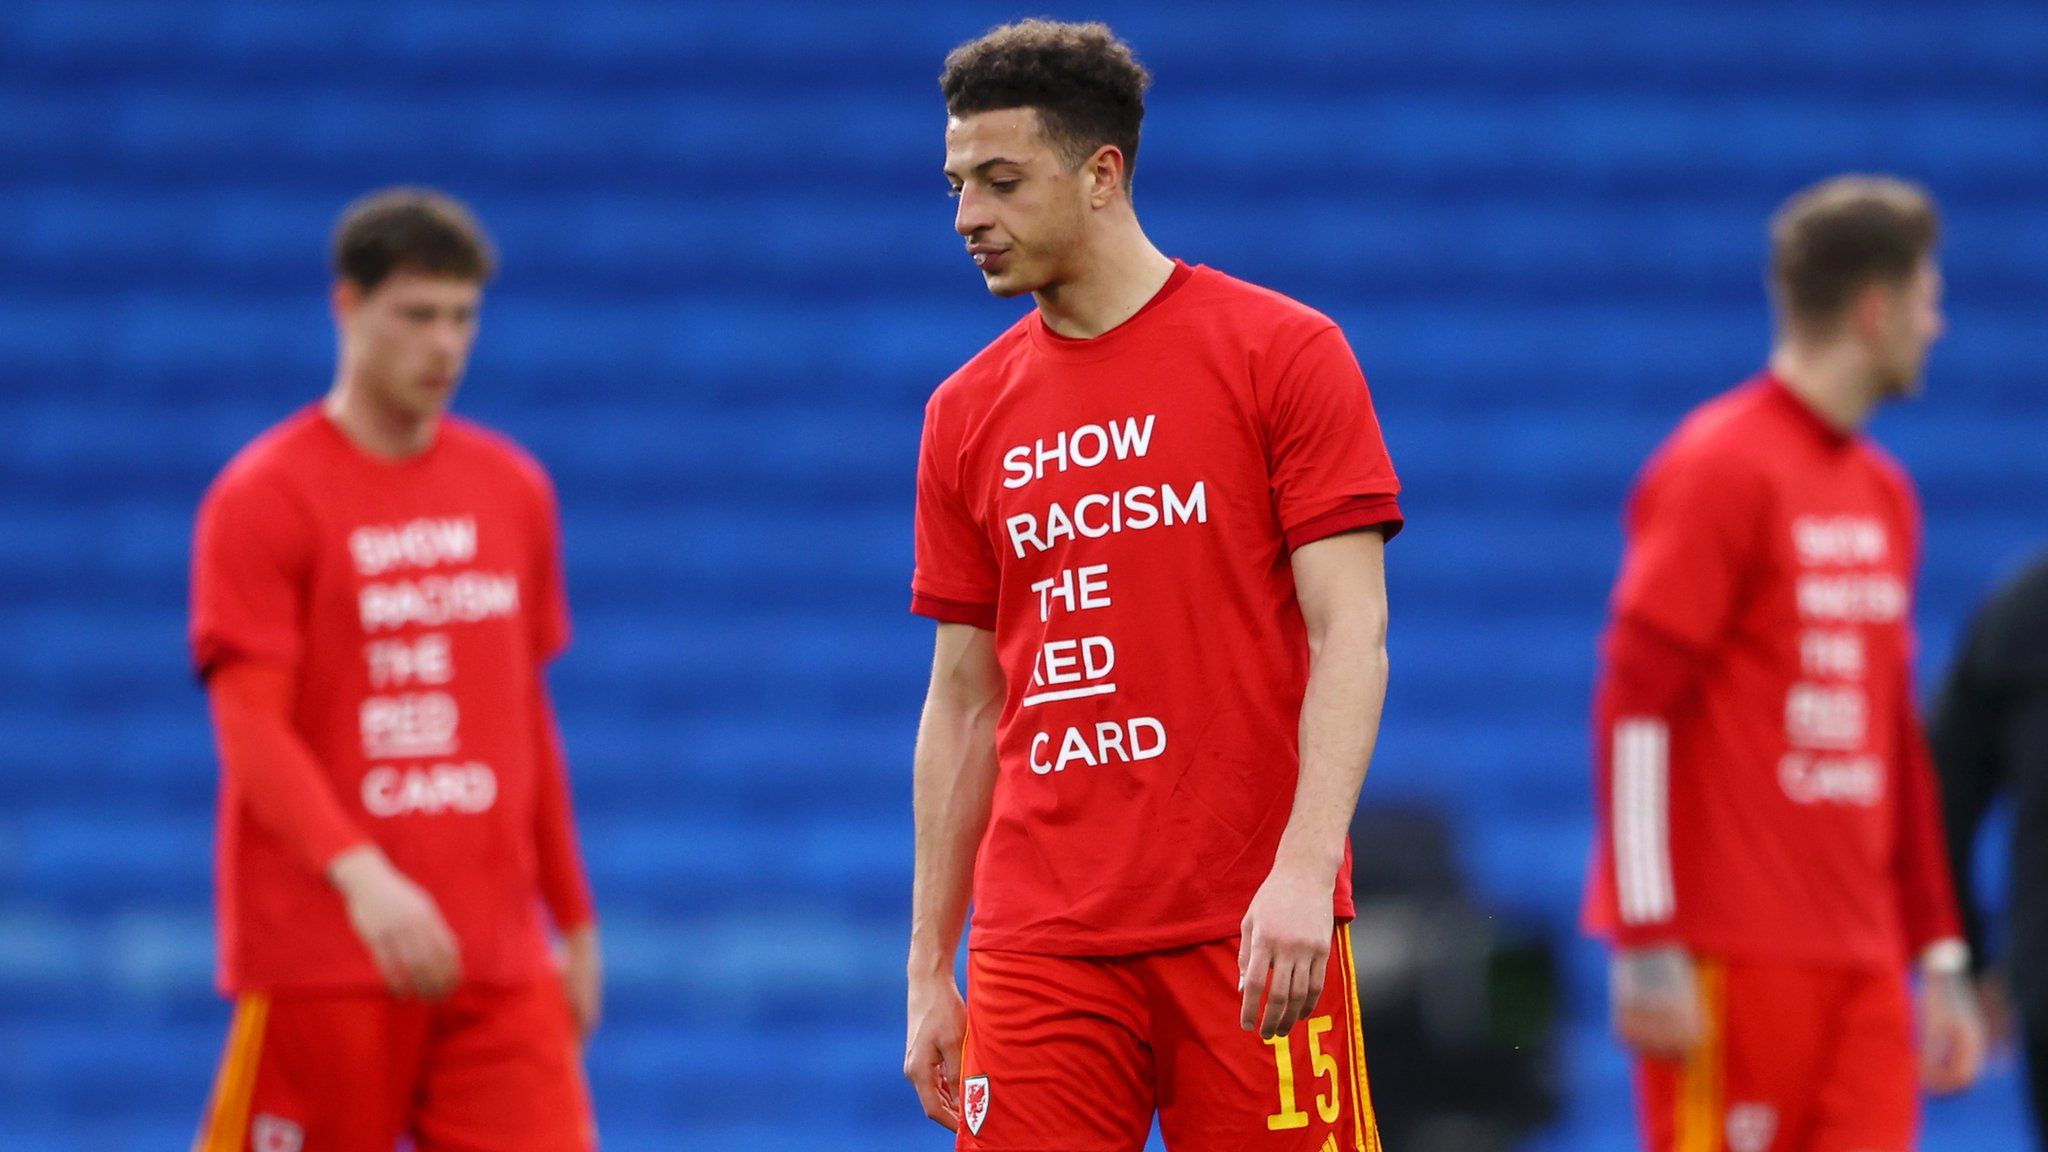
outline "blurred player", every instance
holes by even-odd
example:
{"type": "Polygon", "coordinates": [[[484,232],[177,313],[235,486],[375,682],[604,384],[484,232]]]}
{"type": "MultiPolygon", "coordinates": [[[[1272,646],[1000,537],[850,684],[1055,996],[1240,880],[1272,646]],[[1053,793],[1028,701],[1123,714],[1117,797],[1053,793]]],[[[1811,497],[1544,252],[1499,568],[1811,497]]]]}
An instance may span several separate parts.
{"type": "Polygon", "coordinates": [[[940,621],[914,773],[917,840],[905,1069],[931,1118],[957,1130],[960,1149],[1138,1150],[1156,1114],[1174,1152],[1376,1149],[1351,968],[1348,826],[1374,744],[1386,681],[1383,541],[1401,526],[1396,483],[1360,371],[1338,326],[1309,308],[1216,271],[1167,259],[1142,232],[1130,201],[1147,74],[1106,27],[1030,21],[997,29],[948,56],[945,173],[958,199],[956,227],[992,293],[1035,296],[1037,308],[945,382],[928,403],[919,471],[913,611],[940,621]],[[953,970],[970,894],[974,910],[965,1004],[953,970]]]}
{"type": "Polygon", "coordinates": [[[1639,1056],[1637,1082],[1646,1145],[1661,1152],[1904,1152],[1914,1145],[1918,1104],[1909,961],[1921,971],[1919,1079],[1936,1092],[1963,1088],[1975,1078],[1983,1048],[1942,840],[1936,787],[1912,694],[1910,606],[1922,535],[1917,499],[1903,470],[1860,432],[1880,403],[1918,394],[1924,355],[1942,330],[1934,205],[1919,188],[1892,179],[1841,177],[1797,195],[1774,220],[1772,272],[1778,335],[1764,374],[1693,412],[1648,462],[1633,498],[1597,707],[1598,786],[1602,830],[1588,892],[1588,925],[1611,941],[1615,1028],[1639,1056]]]}
{"type": "Polygon", "coordinates": [[[578,1043],[600,1009],[599,943],[542,668],[569,638],[553,494],[543,470],[507,439],[446,414],[476,335],[481,294],[494,258],[468,210],[439,194],[393,189],[354,204],[338,227],[332,308],[339,333],[339,367],[329,395],[258,438],[228,465],[203,501],[195,540],[192,644],[211,702],[223,772],[218,852],[221,985],[237,1001],[233,1029],[197,1147],[202,1152],[388,1152],[405,1136],[420,1150],[580,1150],[595,1144],[578,1043]],[[550,959],[542,901],[565,939],[559,978],[550,959]]]}
{"type": "Polygon", "coordinates": [[[2048,1148],[2048,555],[2041,555],[1979,606],[1953,659],[1930,724],[1930,739],[1942,788],[1951,862],[1990,1032],[2001,1040],[2017,1039],[2023,1048],[2037,1147],[2048,1148]],[[2010,802],[2012,818],[2003,848],[2007,885],[1999,952],[1987,947],[1986,911],[1970,890],[1986,816],[2000,799],[2010,802]]]}

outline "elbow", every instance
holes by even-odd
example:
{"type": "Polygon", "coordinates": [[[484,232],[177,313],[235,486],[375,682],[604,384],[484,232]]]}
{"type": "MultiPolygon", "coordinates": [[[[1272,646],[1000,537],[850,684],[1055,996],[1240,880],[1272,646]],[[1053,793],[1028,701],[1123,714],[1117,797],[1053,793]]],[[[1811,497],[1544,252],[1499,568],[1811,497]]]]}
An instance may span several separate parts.
{"type": "Polygon", "coordinates": [[[944,679],[934,683],[927,698],[927,721],[934,721],[953,731],[968,732],[995,727],[1004,703],[1003,683],[999,680],[991,683],[979,678],[944,679]]]}
{"type": "Polygon", "coordinates": [[[1388,617],[1384,609],[1375,611],[1362,607],[1354,611],[1338,613],[1311,621],[1307,630],[1311,661],[1320,661],[1330,654],[1342,653],[1384,664],[1387,658],[1388,617]]]}

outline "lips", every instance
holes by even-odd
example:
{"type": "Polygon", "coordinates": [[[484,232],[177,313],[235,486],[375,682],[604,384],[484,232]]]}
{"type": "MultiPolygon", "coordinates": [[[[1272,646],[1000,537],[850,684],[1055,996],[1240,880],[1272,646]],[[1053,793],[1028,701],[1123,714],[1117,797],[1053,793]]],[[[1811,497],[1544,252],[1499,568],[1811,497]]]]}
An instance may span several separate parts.
{"type": "Polygon", "coordinates": [[[1006,255],[1007,249],[990,246],[974,245],[967,249],[976,266],[989,271],[1006,255]]]}

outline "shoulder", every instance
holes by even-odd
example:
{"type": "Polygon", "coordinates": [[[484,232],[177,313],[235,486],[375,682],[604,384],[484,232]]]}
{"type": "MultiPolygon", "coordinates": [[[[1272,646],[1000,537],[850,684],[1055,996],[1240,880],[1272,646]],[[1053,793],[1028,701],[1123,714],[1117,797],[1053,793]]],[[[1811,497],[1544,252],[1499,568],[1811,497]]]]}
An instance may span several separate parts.
{"type": "Polygon", "coordinates": [[[1028,313],[939,383],[927,402],[925,410],[928,422],[942,422],[948,417],[957,417],[989,404],[1013,374],[1012,370],[1028,352],[1028,338],[1032,315],[1028,313]]]}
{"type": "Polygon", "coordinates": [[[266,429],[233,455],[212,481],[202,501],[202,511],[228,505],[288,505],[310,471],[314,470],[324,446],[321,442],[320,415],[317,408],[307,408],[266,429]]]}
{"type": "Polygon", "coordinates": [[[1653,515],[1664,509],[1686,517],[1696,515],[1746,517],[1770,505],[1784,478],[1782,443],[1772,415],[1746,386],[1717,396],[1691,411],[1647,459],[1638,475],[1631,503],[1632,514],[1653,515]]]}
{"type": "Polygon", "coordinates": [[[2048,552],[2034,559],[2016,575],[2008,579],[1995,594],[1991,603],[2002,608],[2018,605],[2029,605],[2035,614],[2048,618],[2048,552]]]}
{"type": "Polygon", "coordinates": [[[469,465],[501,475],[527,492],[551,504],[554,498],[553,484],[544,467],[528,450],[509,435],[471,420],[452,415],[443,416],[442,435],[448,438],[448,448],[460,454],[469,465]]]}
{"type": "Polygon", "coordinates": [[[1906,468],[1891,452],[1867,437],[1859,440],[1858,451],[1888,490],[1910,510],[1917,510],[1919,503],[1917,488],[1906,468]]]}
{"type": "Polygon", "coordinates": [[[2048,676],[2048,554],[2042,554],[2002,584],[1980,608],[1971,627],[1966,659],[1973,661],[1977,675],[1994,682],[2010,677],[2036,681],[2048,676]]]}
{"type": "Polygon", "coordinates": [[[1719,395],[1691,410],[1652,454],[1644,470],[1644,479],[1696,477],[1742,483],[1763,482],[1769,475],[1773,458],[1770,414],[1758,402],[1757,396],[1746,386],[1719,395]]]}
{"type": "Polygon", "coordinates": [[[1250,345],[1289,355],[1317,336],[1330,332],[1342,333],[1335,321],[1324,313],[1283,293],[1240,279],[1207,266],[1200,266],[1186,287],[1191,303],[1201,306],[1215,323],[1215,329],[1235,336],[1250,345]]]}

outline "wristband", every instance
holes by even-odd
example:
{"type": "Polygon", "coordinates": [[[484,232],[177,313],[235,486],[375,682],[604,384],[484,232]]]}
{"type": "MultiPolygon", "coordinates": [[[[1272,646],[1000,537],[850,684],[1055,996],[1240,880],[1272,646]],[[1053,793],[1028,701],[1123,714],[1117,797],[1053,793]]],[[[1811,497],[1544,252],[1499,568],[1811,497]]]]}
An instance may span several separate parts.
{"type": "Polygon", "coordinates": [[[1965,975],[1970,969],[1971,955],[1968,945],[1960,939],[1950,938],[1931,943],[1921,952],[1920,965],[1923,972],[1936,975],[1965,975]]]}

